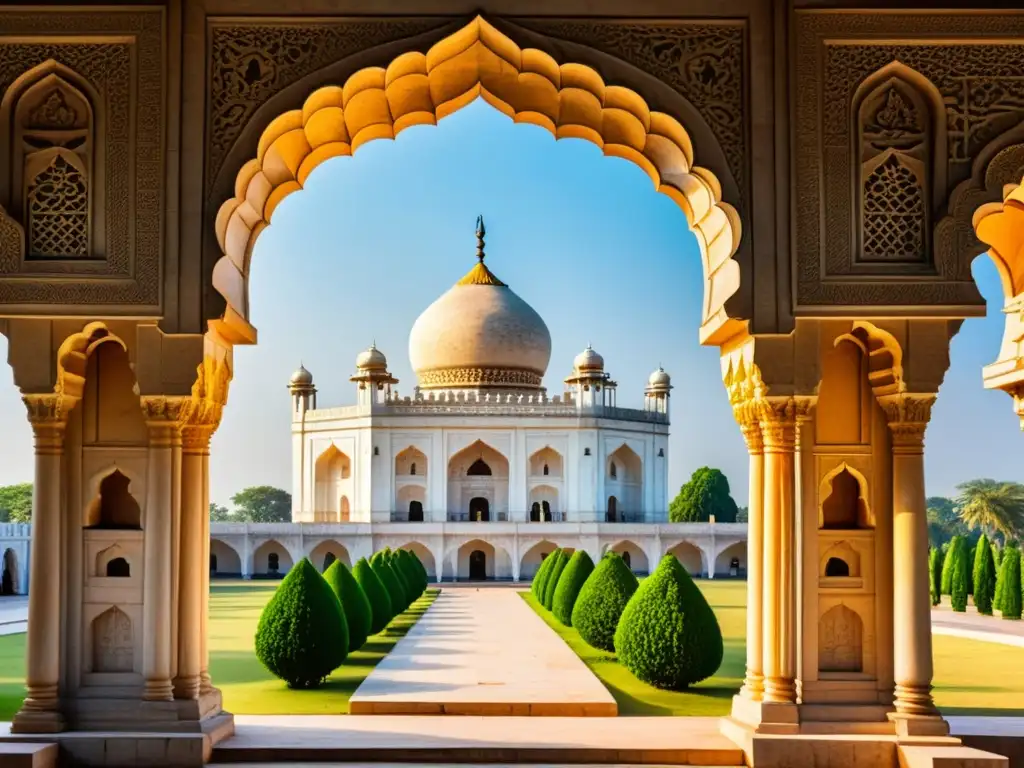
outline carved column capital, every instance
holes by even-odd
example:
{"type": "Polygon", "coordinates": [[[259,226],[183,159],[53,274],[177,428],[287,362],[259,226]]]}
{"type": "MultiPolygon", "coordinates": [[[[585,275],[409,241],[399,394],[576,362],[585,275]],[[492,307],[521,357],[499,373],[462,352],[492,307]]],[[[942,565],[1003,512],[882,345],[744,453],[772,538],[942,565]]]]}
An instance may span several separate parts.
{"type": "Polygon", "coordinates": [[[936,397],[934,393],[922,394],[901,393],[877,398],[886,416],[892,437],[894,449],[915,452],[923,451],[925,433],[930,417],[931,409],[936,397]]]}
{"type": "Polygon", "coordinates": [[[208,454],[211,436],[215,430],[216,426],[212,424],[184,424],[181,429],[182,445],[183,452],[197,454],[208,454]]]}
{"type": "Polygon", "coordinates": [[[183,409],[188,398],[183,397],[158,395],[140,397],[140,403],[144,418],[150,433],[150,445],[158,447],[169,447],[179,442],[181,437],[181,426],[180,422],[183,409]]]}
{"type": "Polygon", "coordinates": [[[28,418],[33,430],[36,454],[62,454],[63,444],[68,415],[78,400],[58,393],[22,395],[27,411],[28,418]]]}
{"type": "Polygon", "coordinates": [[[766,397],[759,400],[759,418],[764,444],[765,452],[793,452],[795,448],[797,408],[796,400],[791,397],[766,397]]]}
{"type": "Polygon", "coordinates": [[[752,456],[762,454],[764,446],[759,416],[759,407],[753,398],[732,404],[734,417],[740,427],[749,452],[752,456]]]}

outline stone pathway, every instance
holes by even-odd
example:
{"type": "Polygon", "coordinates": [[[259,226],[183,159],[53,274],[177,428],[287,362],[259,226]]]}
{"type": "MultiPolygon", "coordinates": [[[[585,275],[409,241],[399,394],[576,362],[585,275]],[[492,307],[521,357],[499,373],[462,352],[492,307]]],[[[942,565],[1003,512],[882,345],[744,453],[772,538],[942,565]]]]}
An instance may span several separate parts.
{"type": "Polygon", "coordinates": [[[966,613],[953,612],[947,605],[934,607],[931,612],[933,633],[1002,644],[1024,648],[1024,621],[1004,620],[997,616],[984,616],[979,614],[973,606],[969,606],[966,613]]]}
{"type": "Polygon", "coordinates": [[[350,701],[351,714],[420,714],[590,716],[616,716],[618,707],[612,696],[576,655],[524,602],[517,592],[510,590],[480,590],[474,587],[446,586],[427,612],[360,685],[350,701]]]}
{"type": "Polygon", "coordinates": [[[21,633],[27,631],[28,605],[28,598],[24,596],[7,596],[0,598],[0,636],[21,633]]]}

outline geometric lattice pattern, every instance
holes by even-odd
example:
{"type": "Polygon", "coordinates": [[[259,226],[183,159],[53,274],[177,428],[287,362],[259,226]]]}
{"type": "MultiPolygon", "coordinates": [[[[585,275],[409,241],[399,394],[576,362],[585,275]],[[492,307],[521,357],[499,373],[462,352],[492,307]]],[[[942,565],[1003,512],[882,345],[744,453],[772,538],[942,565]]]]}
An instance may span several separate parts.
{"type": "Polygon", "coordinates": [[[899,161],[898,156],[894,154],[877,166],[865,181],[863,193],[863,259],[875,261],[924,261],[927,257],[923,190],[914,172],[899,161]]]}
{"type": "Polygon", "coordinates": [[[88,195],[86,181],[82,173],[62,156],[56,155],[50,165],[31,180],[27,190],[28,236],[28,255],[36,257],[85,257],[89,256],[88,239],[88,195]]]}

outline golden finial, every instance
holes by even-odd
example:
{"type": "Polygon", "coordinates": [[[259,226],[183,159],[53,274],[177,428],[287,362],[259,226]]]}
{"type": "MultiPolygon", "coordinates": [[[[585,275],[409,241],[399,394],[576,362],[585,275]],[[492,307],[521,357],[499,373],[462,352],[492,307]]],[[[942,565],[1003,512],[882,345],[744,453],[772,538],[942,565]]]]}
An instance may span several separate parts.
{"type": "Polygon", "coordinates": [[[482,285],[505,286],[484,264],[485,255],[484,250],[485,243],[484,239],[486,233],[483,216],[479,215],[476,223],[477,253],[478,263],[455,285],[482,285]]]}
{"type": "Polygon", "coordinates": [[[477,258],[482,263],[485,257],[484,248],[484,239],[486,232],[483,217],[482,215],[478,215],[476,225],[477,249],[477,258]]]}

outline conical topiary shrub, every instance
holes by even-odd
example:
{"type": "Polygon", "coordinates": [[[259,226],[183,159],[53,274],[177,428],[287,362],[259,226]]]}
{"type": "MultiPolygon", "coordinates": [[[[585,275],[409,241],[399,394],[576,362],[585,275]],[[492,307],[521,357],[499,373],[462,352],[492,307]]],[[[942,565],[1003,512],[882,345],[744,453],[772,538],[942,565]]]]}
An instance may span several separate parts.
{"type": "Polygon", "coordinates": [[[992,615],[992,604],[995,588],[995,566],[990,544],[986,535],[982,535],[976,548],[973,567],[974,603],[980,615],[992,615]]]}
{"type": "Polygon", "coordinates": [[[427,586],[425,576],[425,572],[421,570],[418,558],[410,550],[398,549],[399,561],[404,570],[407,578],[413,586],[417,598],[423,594],[427,586]]]}
{"type": "Polygon", "coordinates": [[[971,570],[968,566],[968,547],[965,539],[959,538],[954,544],[950,551],[950,557],[953,561],[951,565],[951,599],[952,609],[957,612],[965,612],[967,607],[968,585],[968,574],[971,570]]]}
{"type": "Polygon", "coordinates": [[[1020,620],[1022,613],[1022,592],[1023,588],[1021,576],[1021,554],[1020,549],[1007,547],[1004,553],[1001,569],[1003,576],[1003,588],[1001,604],[1002,619],[1020,620]]]}
{"type": "Polygon", "coordinates": [[[546,609],[551,610],[553,603],[555,590],[565,566],[568,563],[569,555],[564,549],[560,549],[551,556],[558,558],[553,563],[549,572],[544,588],[544,593],[543,604],[546,609]]]}
{"type": "Polygon", "coordinates": [[[371,608],[371,619],[370,634],[376,634],[384,629],[395,615],[388,590],[366,558],[359,558],[353,570],[353,576],[368,598],[371,608]]]}
{"type": "Polygon", "coordinates": [[[372,621],[372,609],[367,595],[344,563],[335,559],[322,576],[338,598],[344,612],[348,628],[349,640],[348,652],[352,652],[362,647],[370,632],[372,621]]]}
{"type": "Polygon", "coordinates": [[[429,587],[430,581],[430,575],[419,556],[414,552],[410,550],[411,561],[419,572],[421,576],[421,581],[424,591],[429,587]]]}
{"type": "Polygon", "coordinates": [[[572,626],[572,612],[580,591],[587,579],[594,570],[594,564],[588,553],[582,550],[577,550],[571,557],[564,569],[555,591],[552,610],[555,616],[564,626],[572,626]]]}
{"type": "Polygon", "coordinates": [[[405,593],[389,564],[384,551],[379,551],[370,559],[370,565],[383,584],[388,593],[394,613],[392,618],[405,610],[405,593]]]}
{"type": "Polygon", "coordinates": [[[675,556],[666,555],[652,574],[642,583],[625,608],[615,635],[615,649],[620,662],[640,680],[662,689],[681,690],[713,675],[721,664],[724,652],[721,631],[716,617],[703,595],[675,556]]]}
{"type": "Polygon", "coordinates": [[[385,561],[392,571],[401,588],[404,597],[403,604],[403,610],[407,609],[416,598],[416,588],[414,584],[409,583],[408,578],[401,564],[397,551],[387,550],[385,553],[385,561]]]}
{"type": "Polygon", "coordinates": [[[1006,569],[1003,564],[1005,562],[1007,553],[1016,546],[1013,544],[1005,544],[1001,549],[1002,553],[997,571],[996,585],[993,602],[993,609],[1003,611],[1003,604],[1002,602],[1004,594],[1005,575],[1006,569]]]}
{"type": "Polygon", "coordinates": [[[941,593],[944,595],[951,595],[952,573],[955,547],[961,538],[959,535],[954,535],[948,545],[943,564],[941,587],[941,593]]]}
{"type": "Polygon", "coordinates": [[[544,589],[547,579],[548,574],[554,562],[554,556],[558,549],[556,548],[553,552],[543,558],[541,563],[532,580],[531,585],[531,591],[539,602],[543,604],[544,589]]]}
{"type": "Polygon", "coordinates": [[[975,561],[977,546],[977,542],[972,546],[968,544],[968,548],[966,557],[967,571],[967,594],[973,596],[974,594],[974,570],[973,565],[975,561]]]}
{"type": "Polygon", "coordinates": [[[941,601],[941,572],[943,559],[941,549],[934,547],[930,549],[929,558],[929,576],[931,599],[932,605],[938,605],[941,601]]]}
{"type": "Polygon", "coordinates": [[[256,656],[270,672],[287,683],[289,688],[314,688],[320,686],[332,671],[342,664],[348,653],[349,643],[348,627],[342,607],[331,588],[308,559],[304,558],[287,573],[261,614],[255,637],[256,656]]]}
{"type": "Polygon", "coordinates": [[[638,581],[636,577],[618,554],[610,552],[603,557],[584,584],[576,600],[571,617],[572,625],[588,645],[607,651],[614,651],[614,637],[623,610],[637,589],[638,581]]]}

